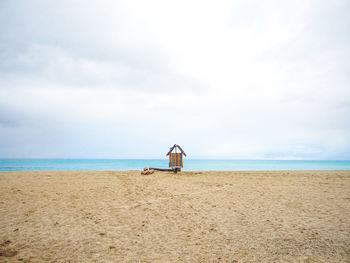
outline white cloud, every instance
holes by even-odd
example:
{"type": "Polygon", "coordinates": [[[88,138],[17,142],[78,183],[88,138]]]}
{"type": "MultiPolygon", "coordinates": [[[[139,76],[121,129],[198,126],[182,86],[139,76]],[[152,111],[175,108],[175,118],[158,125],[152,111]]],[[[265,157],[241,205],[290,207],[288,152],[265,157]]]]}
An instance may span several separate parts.
{"type": "Polygon", "coordinates": [[[348,27],[350,19],[345,15],[350,5],[345,1],[220,1],[216,3],[208,1],[61,1],[57,2],[35,1],[27,2],[3,1],[0,6],[0,133],[0,157],[77,157],[152,158],[162,157],[169,145],[179,142],[192,157],[210,158],[349,159],[350,134],[349,47],[348,27]]]}

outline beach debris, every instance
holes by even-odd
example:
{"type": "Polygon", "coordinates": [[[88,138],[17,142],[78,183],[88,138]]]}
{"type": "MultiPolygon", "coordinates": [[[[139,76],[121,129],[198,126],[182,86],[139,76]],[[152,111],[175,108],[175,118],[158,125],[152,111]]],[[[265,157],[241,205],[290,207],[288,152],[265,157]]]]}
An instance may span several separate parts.
{"type": "Polygon", "coordinates": [[[169,169],[159,168],[149,168],[150,170],[159,171],[168,171],[173,172],[173,169],[169,169]]]}
{"type": "Polygon", "coordinates": [[[141,171],[141,175],[148,175],[153,174],[155,170],[153,169],[145,168],[143,169],[145,170],[141,171]]]}

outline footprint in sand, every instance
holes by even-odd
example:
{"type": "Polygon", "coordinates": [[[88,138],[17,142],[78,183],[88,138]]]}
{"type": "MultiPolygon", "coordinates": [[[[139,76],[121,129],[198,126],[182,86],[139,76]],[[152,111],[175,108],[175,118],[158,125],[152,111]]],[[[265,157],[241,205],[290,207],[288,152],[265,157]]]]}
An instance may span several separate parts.
{"type": "Polygon", "coordinates": [[[6,248],[6,246],[7,246],[12,242],[9,240],[4,241],[1,245],[0,243],[0,257],[12,257],[18,254],[18,252],[14,250],[6,248]]]}

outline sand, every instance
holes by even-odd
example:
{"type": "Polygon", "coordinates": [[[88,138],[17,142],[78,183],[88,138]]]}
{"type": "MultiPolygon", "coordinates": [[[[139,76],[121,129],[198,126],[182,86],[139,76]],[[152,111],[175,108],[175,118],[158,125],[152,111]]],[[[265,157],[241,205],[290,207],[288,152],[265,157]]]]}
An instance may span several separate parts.
{"type": "Polygon", "coordinates": [[[53,172],[0,172],[0,262],[199,262],[350,262],[350,171],[286,171],[264,172],[181,172],[176,175],[168,172],[157,172],[148,176],[141,176],[139,171],[115,172],[53,172]]]}

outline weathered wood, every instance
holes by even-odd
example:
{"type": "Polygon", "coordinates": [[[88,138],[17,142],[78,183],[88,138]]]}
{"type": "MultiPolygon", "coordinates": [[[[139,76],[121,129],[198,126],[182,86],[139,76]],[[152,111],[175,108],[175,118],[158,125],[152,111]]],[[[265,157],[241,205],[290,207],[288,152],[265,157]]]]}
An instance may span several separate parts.
{"type": "Polygon", "coordinates": [[[165,155],[167,156],[171,154],[170,153],[175,149],[178,148],[181,152],[183,154],[187,157],[187,155],[186,154],[180,146],[176,144],[175,144],[170,148],[169,152],[165,155]]]}
{"type": "Polygon", "coordinates": [[[169,169],[157,168],[148,168],[151,170],[152,169],[156,171],[173,171],[173,169],[169,169]]]}
{"type": "Polygon", "coordinates": [[[184,152],[182,148],[178,145],[177,146],[180,150],[185,156],[186,158],[187,156],[185,152],[184,152]]]}
{"type": "Polygon", "coordinates": [[[170,149],[168,153],[165,155],[167,156],[173,151],[176,146],[176,144],[174,144],[170,149]]]}

